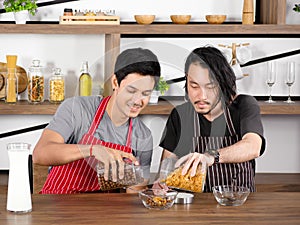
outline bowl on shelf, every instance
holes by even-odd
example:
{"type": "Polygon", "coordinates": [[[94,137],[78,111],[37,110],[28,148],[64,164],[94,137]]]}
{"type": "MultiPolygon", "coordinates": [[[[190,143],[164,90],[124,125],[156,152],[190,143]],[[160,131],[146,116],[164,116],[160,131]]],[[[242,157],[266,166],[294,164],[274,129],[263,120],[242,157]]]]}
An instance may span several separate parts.
{"type": "Polygon", "coordinates": [[[171,15],[170,17],[173,23],[178,24],[186,24],[190,21],[191,17],[191,15],[171,15]]]}
{"type": "Polygon", "coordinates": [[[222,24],[226,19],[226,15],[207,15],[205,16],[208,23],[211,24],[222,24]]]}
{"type": "Polygon", "coordinates": [[[248,196],[250,192],[249,188],[240,186],[220,185],[222,186],[215,186],[212,188],[214,196],[216,200],[220,205],[229,206],[238,206],[242,205],[246,201],[248,196]]]}
{"type": "Polygon", "coordinates": [[[137,23],[140,24],[146,25],[150,24],[154,21],[155,17],[155,15],[134,15],[134,17],[137,23]]]}
{"type": "Polygon", "coordinates": [[[177,191],[171,190],[172,189],[167,190],[159,189],[146,189],[139,192],[139,198],[141,199],[144,206],[149,209],[155,209],[160,210],[167,209],[172,207],[175,201],[177,195],[177,191]]]}

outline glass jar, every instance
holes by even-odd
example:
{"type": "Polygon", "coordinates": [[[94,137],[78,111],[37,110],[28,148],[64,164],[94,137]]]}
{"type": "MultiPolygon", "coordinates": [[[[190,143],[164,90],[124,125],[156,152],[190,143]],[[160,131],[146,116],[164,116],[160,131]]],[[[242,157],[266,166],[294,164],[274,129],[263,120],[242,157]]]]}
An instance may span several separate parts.
{"type": "Polygon", "coordinates": [[[43,72],[42,68],[40,64],[40,60],[34,60],[32,61],[32,65],[29,69],[28,76],[28,101],[31,103],[42,103],[44,100],[44,79],[43,72]]]}
{"type": "Polygon", "coordinates": [[[65,98],[65,82],[64,77],[61,73],[61,69],[59,68],[55,68],[53,74],[49,80],[49,101],[52,103],[61,103],[65,98]]]}
{"type": "Polygon", "coordinates": [[[28,165],[29,160],[30,148],[31,145],[26,143],[8,143],[7,146],[10,167],[9,170],[8,191],[7,194],[7,210],[11,212],[18,213],[26,213],[32,211],[31,193],[30,188],[29,169],[28,165]]]}
{"type": "Polygon", "coordinates": [[[7,60],[7,74],[5,82],[6,86],[5,91],[5,102],[11,104],[13,104],[17,102],[18,94],[18,81],[16,73],[16,66],[17,56],[15,55],[8,55],[6,56],[7,60]]]}

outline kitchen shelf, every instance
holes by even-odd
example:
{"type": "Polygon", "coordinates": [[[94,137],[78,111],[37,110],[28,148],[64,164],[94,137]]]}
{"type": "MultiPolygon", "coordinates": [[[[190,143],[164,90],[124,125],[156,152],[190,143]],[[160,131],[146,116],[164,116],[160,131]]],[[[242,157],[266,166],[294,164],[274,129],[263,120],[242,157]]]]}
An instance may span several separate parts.
{"type": "Polygon", "coordinates": [[[209,35],[216,34],[231,35],[283,35],[287,36],[296,35],[300,35],[300,25],[288,25],[266,24],[245,25],[239,24],[222,24],[218,25],[200,24],[186,24],[182,25],[178,24],[157,24],[145,25],[133,24],[111,25],[82,25],[48,24],[27,24],[23,25],[19,24],[1,24],[0,29],[0,34],[77,34],[118,34],[135,35],[139,34],[152,35],[209,35]]]}
{"type": "MultiPolygon", "coordinates": [[[[0,115],[28,115],[32,114],[39,115],[53,115],[56,111],[59,105],[57,104],[52,104],[47,101],[40,104],[31,104],[24,100],[22,101],[18,101],[15,105],[7,104],[3,101],[0,102],[0,115]]],[[[275,103],[270,104],[263,101],[258,101],[259,105],[261,109],[261,115],[300,115],[300,101],[297,101],[293,104],[289,104],[282,102],[278,101],[275,103]]],[[[146,115],[169,115],[171,111],[175,106],[183,103],[183,101],[176,100],[166,101],[163,100],[158,102],[158,104],[150,104],[140,113],[146,115]]]]}
{"type": "MultiPolygon", "coordinates": [[[[97,34],[105,36],[105,57],[104,74],[110,75],[113,72],[114,60],[120,52],[120,43],[121,35],[126,36],[150,36],[177,37],[210,36],[218,35],[222,37],[242,36],[249,37],[285,37],[287,38],[300,37],[300,25],[293,25],[285,24],[285,10],[286,0],[260,0],[261,10],[261,24],[248,25],[236,24],[228,24],[212,25],[204,23],[193,23],[181,25],[177,24],[156,24],[146,25],[132,24],[110,25],[80,25],[44,23],[40,24],[0,24],[0,35],[16,34],[17,35],[35,34],[56,35],[88,35],[97,34]]],[[[26,115],[33,114],[54,115],[58,105],[51,104],[46,101],[44,103],[35,105],[29,104],[25,101],[21,101],[14,105],[9,105],[1,101],[0,104],[0,114],[5,115],[26,115]]],[[[289,105],[280,102],[270,105],[260,102],[261,110],[261,114],[275,114],[300,115],[300,103],[289,105]]],[[[174,106],[183,102],[169,101],[161,101],[156,105],[148,105],[141,114],[164,115],[168,115],[174,106]]],[[[104,78],[108,81],[104,86],[105,95],[112,93],[108,76],[104,78]]]]}

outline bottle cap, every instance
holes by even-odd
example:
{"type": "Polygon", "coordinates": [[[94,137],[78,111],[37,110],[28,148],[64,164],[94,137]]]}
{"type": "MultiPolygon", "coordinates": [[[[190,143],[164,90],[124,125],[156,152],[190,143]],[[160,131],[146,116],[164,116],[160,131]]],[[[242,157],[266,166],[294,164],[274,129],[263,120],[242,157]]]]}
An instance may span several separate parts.
{"type": "Polygon", "coordinates": [[[53,69],[53,74],[56,75],[61,75],[61,68],[57,68],[53,69]]]}
{"type": "Polygon", "coordinates": [[[64,12],[73,12],[72,8],[66,8],[65,7],[64,12]]]}

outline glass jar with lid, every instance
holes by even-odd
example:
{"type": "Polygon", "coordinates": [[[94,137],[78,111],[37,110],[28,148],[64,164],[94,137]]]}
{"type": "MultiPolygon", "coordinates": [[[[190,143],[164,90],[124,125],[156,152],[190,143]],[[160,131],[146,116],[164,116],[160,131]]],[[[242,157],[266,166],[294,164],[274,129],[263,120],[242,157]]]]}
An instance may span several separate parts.
{"type": "Polygon", "coordinates": [[[44,100],[44,80],[43,69],[41,65],[40,64],[40,60],[35,59],[35,60],[32,61],[32,64],[30,68],[29,67],[28,78],[28,101],[31,103],[42,103],[44,100]]]}
{"type": "Polygon", "coordinates": [[[65,98],[65,82],[63,74],[61,73],[61,69],[59,68],[55,68],[53,74],[49,80],[49,101],[52,103],[61,103],[65,98]]]}

